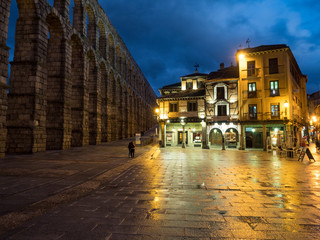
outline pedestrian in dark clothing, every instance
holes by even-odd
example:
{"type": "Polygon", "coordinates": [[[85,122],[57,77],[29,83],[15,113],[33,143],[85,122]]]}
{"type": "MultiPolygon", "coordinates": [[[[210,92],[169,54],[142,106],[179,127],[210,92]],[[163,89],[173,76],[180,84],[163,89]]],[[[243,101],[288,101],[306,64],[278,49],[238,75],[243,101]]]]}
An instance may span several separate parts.
{"type": "Polygon", "coordinates": [[[129,152],[129,157],[133,158],[134,157],[135,147],[134,143],[132,142],[130,142],[128,146],[129,152]]]}

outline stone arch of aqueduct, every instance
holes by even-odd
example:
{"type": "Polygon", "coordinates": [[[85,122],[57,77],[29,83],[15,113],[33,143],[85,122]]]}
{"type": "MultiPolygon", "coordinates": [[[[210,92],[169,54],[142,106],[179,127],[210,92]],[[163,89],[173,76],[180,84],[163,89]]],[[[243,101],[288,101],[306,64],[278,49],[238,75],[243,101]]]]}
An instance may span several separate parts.
{"type": "Polygon", "coordinates": [[[9,90],[7,85],[9,49],[6,45],[10,10],[10,0],[1,0],[0,9],[1,13],[4,17],[4,22],[0,22],[1,93],[0,112],[0,154],[4,156],[5,152],[24,153],[58,149],[64,149],[132,137],[134,133],[146,130],[154,125],[153,112],[156,96],[150,85],[137,65],[124,43],[99,4],[96,0],[74,0],[73,17],[73,27],[71,23],[69,14],[70,0],[54,0],[53,8],[46,0],[17,0],[19,15],[16,26],[14,58],[11,67],[9,90]]]}

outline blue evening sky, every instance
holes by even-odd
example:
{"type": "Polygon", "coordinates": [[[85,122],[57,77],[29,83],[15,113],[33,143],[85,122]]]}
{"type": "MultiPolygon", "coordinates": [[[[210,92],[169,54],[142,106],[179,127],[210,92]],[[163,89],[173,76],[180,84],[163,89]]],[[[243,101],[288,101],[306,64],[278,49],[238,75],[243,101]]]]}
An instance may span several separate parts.
{"type": "MultiPolygon", "coordinates": [[[[199,72],[206,73],[217,70],[221,61],[228,67],[231,63],[236,64],[235,55],[237,48],[246,46],[246,39],[251,39],[250,47],[272,44],[287,44],[291,49],[301,69],[302,73],[308,75],[309,81],[307,85],[308,94],[320,90],[320,33],[319,23],[320,19],[320,0],[182,0],[98,0],[102,7],[124,41],[132,55],[157,94],[159,88],[165,85],[178,82],[180,77],[194,72],[195,62],[200,65],[199,72]]],[[[12,0],[9,33],[8,46],[12,48],[9,59],[13,58],[15,22],[18,16],[16,1],[12,0]]]]}

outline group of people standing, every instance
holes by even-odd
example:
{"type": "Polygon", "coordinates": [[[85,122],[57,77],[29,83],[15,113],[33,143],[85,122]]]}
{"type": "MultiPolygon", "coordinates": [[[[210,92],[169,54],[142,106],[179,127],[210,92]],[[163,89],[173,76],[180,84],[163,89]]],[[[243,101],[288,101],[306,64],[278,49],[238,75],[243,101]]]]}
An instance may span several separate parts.
{"type": "Polygon", "coordinates": [[[134,142],[131,141],[128,145],[129,153],[129,157],[134,158],[135,149],[135,145],[134,142]]]}

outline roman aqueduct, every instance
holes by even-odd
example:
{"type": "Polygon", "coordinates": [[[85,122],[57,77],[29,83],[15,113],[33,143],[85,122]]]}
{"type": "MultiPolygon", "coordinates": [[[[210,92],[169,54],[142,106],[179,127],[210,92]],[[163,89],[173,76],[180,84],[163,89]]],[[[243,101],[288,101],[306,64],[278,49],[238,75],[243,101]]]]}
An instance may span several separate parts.
{"type": "Polygon", "coordinates": [[[64,149],[109,141],[113,141],[134,136],[136,132],[144,131],[154,126],[153,112],[156,96],[150,85],[137,65],[124,43],[99,4],[96,0],[74,0],[73,17],[70,17],[70,0],[54,0],[53,7],[45,0],[17,0],[19,15],[16,25],[14,57],[11,66],[9,85],[7,84],[9,60],[9,49],[6,44],[7,40],[10,9],[10,0],[1,0],[0,11],[2,16],[0,20],[0,76],[1,80],[0,123],[0,154],[11,153],[29,153],[49,150],[64,149]]]}

